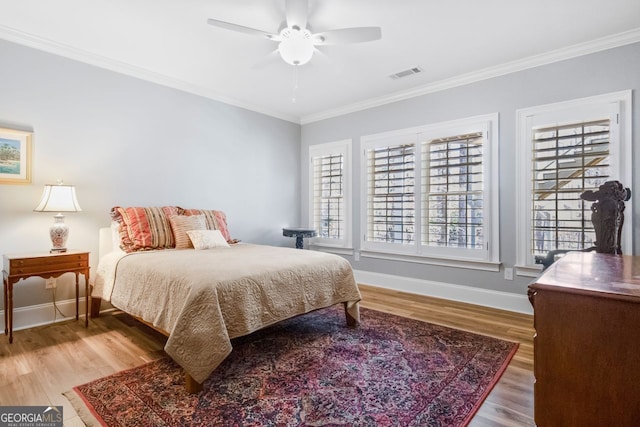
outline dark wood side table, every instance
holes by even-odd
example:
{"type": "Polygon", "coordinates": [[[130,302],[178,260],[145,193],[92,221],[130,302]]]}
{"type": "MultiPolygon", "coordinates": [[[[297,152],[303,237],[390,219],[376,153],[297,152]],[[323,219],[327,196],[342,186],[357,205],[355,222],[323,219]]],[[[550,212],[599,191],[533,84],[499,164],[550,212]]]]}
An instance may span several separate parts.
{"type": "Polygon", "coordinates": [[[556,426],[640,426],[640,257],[594,253],[570,252],[553,264],[529,286],[529,296],[534,308],[534,325],[536,332],[534,339],[534,396],[535,422],[539,427],[556,426]]]}
{"type": "Polygon", "coordinates": [[[283,228],[283,236],[288,237],[296,237],[296,249],[304,249],[304,243],[303,241],[304,237],[316,237],[317,233],[315,229],[299,228],[283,228]]]}
{"type": "Polygon", "coordinates": [[[56,278],[66,273],[75,273],[76,279],[75,283],[76,289],[76,320],[79,320],[79,275],[83,274],[85,278],[86,311],[85,318],[85,327],[88,327],[89,299],[89,252],[81,251],[68,251],[63,253],[17,254],[4,255],[3,270],[5,335],[9,335],[9,342],[13,343],[13,292],[14,284],[29,277],[56,278]]]}

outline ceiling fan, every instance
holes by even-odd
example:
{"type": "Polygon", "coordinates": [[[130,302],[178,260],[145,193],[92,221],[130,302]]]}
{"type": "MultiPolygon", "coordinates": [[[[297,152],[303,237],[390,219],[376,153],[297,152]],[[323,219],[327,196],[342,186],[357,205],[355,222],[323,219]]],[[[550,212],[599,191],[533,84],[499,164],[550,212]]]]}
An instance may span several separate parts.
{"type": "Polygon", "coordinates": [[[381,38],[381,27],[358,27],[332,30],[316,33],[312,33],[308,28],[308,0],[285,0],[285,9],[286,25],[276,34],[228,22],[212,19],[207,20],[208,24],[221,28],[261,37],[278,43],[278,51],[285,62],[295,66],[303,65],[310,61],[317,46],[328,45],[357,43],[377,40],[381,38]]]}

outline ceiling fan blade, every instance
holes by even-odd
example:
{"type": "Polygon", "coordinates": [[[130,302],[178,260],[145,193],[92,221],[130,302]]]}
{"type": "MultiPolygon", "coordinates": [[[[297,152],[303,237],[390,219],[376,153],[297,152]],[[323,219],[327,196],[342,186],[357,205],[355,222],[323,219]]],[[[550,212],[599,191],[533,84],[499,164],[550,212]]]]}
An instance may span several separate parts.
{"type": "Polygon", "coordinates": [[[308,0],[286,0],[285,7],[285,11],[287,26],[290,28],[296,26],[300,29],[306,29],[307,24],[308,12],[308,0]]]}
{"type": "Polygon", "coordinates": [[[319,33],[313,34],[314,45],[321,45],[344,44],[357,43],[377,40],[381,38],[381,27],[354,27],[356,28],[351,28],[331,30],[319,33]]]}
{"type": "Polygon", "coordinates": [[[270,40],[279,41],[280,37],[279,35],[272,34],[264,31],[231,23],[223,21],[212,19],[208,19],[207,22],[210,25],[221,28],[251,35],[258,36],[266,38],[270,40]]]}

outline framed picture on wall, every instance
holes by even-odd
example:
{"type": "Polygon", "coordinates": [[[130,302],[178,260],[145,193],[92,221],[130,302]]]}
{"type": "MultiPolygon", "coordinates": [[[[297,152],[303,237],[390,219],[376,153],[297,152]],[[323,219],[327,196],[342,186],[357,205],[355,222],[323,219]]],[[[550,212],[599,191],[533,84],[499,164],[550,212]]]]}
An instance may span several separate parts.
{"type": "Polygon", "coordinates": [[[31,152],[32,132],[4,128],[0,128],[0,184],[22,184],[31,182],[31,152]]]}

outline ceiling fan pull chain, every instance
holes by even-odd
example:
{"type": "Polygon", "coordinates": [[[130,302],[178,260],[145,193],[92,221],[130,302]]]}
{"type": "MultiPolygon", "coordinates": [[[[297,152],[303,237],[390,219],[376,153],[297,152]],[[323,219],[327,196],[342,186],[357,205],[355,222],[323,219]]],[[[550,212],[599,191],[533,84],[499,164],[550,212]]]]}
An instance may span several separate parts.
{"type": "Polygon", "coordinates": [[[292,103],[296,103],[296,98],[297,90],[299,86],[298,82],[299,82],[298,70],[299,66],[293,66],[292,85],[292,103]]]}

